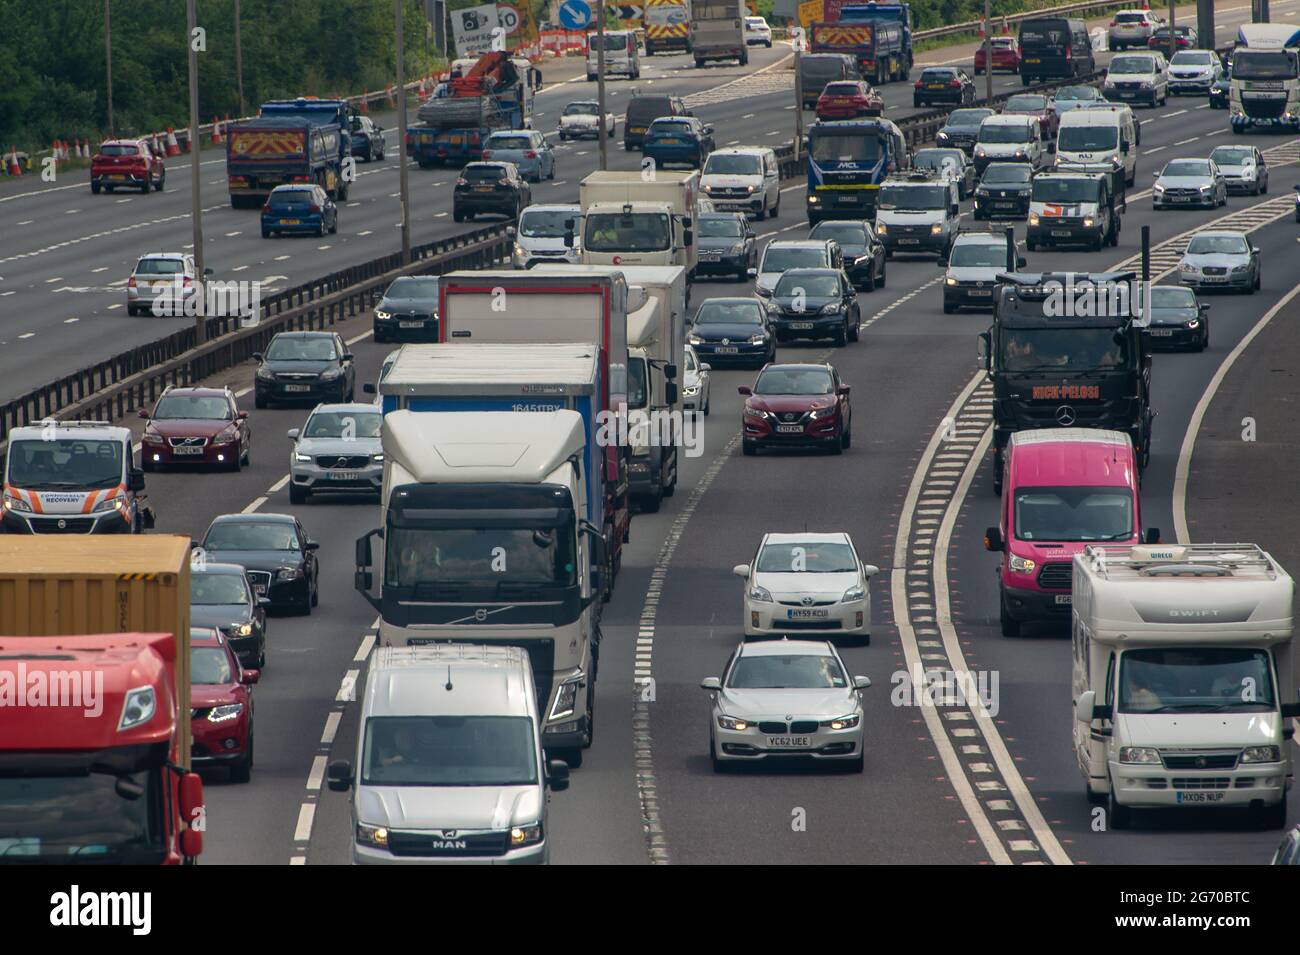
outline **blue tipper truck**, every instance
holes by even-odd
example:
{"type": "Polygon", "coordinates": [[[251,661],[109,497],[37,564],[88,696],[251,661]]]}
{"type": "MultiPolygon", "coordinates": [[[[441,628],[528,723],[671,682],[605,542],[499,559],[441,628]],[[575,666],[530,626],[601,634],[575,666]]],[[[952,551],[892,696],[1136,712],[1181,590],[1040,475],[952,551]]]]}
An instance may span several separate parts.
{"type": "Polygon", "coordinates": [[[882,3],[870,2],[845,4],[840,7],[837,23],[848,26],[857,23],[878,23],[898,24],[902,31],[902,44],[900,54],[902,69],[900,79],[907,80],[913,64],[913,48],[912,44],[913,22],[910,3],[882,3]]]}
{"type": "Polygon", "coordinates": [[[285,118],[302,119],[321,129],[322,133],[334,143],[337,156],[331,165],[335,176],[335,185],[329,189],[331,196],[337,200],[347,200],[349,183],[342,174],[345,163],[351,158],[350,107],[346,101],[338,99],[323,99],[312,97],[299,97],[291,100],[270,100],[261,105],[259,115],[263,118],[285,118]]]}
{"type": "Polygon", "coordinates": [[[905,138],[898,126],[887,118],[816,122],[808,129],[806,206],[809,224],[815,224],[823,219],[874,218],[878,188],[886,177],[908,167],[910,162],[905,138]]]}
{"type": "Polygon", "coordinates": [[[227,178],[231,204],[234,208],[259,206],[276,186],[292,183],[316,183],[330,191],[346,196],[346,184],[342,183],[338,154],[338,130],[331,126],[317,126],[305,118],[268,116],[232,124],[227,131],[227,178]]]}

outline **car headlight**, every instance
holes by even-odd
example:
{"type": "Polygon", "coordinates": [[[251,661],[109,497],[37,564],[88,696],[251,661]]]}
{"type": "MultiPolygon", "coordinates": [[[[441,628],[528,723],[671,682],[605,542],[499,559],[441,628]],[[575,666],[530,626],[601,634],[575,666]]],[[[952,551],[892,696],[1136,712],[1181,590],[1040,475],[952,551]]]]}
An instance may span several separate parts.
{"type": "Polygon", "coordinates": [[[821,722],[819,726],[833,730],[842,730],[856,727],[860,721],[860,714],[852,714],[821,722]]]}
{"type": "Polygon", "coordinates": [[[765,411],[748,407],[744,408],[744,416],[760,420],[764,420],[768,414],[765,411]]]}
{"type": "Polygon", "coordinates": [[[691,397],[695,396],[699,393],[700,389],[698,386],[685,386],[683,389],[683,395],[687,397],[691,397]]]}
{"type": "Polygon", "coordinates": [[[976,149],[976,156],[982,158],[986,156],[986,151],[982,147],[976,149]]]}
{"type": "Polygon", "coordinates": [[[93,508],[93,512],[97,513],[109,511],[117,507],[122,498],[118,495],[110,498],[97,502],[93,508]]]}
{"type": "Polygon", "coordinates": [[[1148,80],[1142,80],[1139,84],[1141,88],[1145,89],[1149,89],[1153,87],[1153,82],[1148,80]]]}
{"type": "Polygon", "coordinates": [[[1157,194],[1161,194],[1165,191],[1165,187],[1157,182],[1153,187],[1153,192],[1157,194]]]}
{"type": "Polygon", "coordinates": [[[1196,273],[1198,269],[1195,265],[1186,263],[1180,264],[1180,271],[1184,273],[1196,273]]]}
{"type": "Polygon", "coordinates": [[[1244,273],[1250,271],[1251,267],[1250,265],[1235,266],[1231,270],[1233,274],[1239,274],[1244,273]]]}
{"type": "Polygon", "coordinates": [[[372,461],[375,463],[384,463],[384,454],[381,452],[372,455],[372,461]]]}
{"type": "Polygon", "coordinates": [[[866,593],[865,588],[860,585],[856,585],[846,590],[841,599],[841,602],[852,602],[865,599],[866,593]]]}
{"type": "Polygon", "coordinates": [[[6,493],[3,496],[3,506],[7,509],[31,513],[32,509],[30,505],[17,496],[6,493]]]}
{"type": "Polygon", "coordinates": [[[1242,751],[1241,763],[1253,763],[1278,762],[1281,758],[1279,746],[1273,745],[1247,747],[1242,751]]]}
{"type": "Polygon", "coordinates": [[[242,623],[231,628],[235,636],[244,637],[251,636],[253,632],[253,627],[252,623],[242,623]]]}
{"type": "Polygon", "coordinates": [[[743,253],[745,248],[743,243],[737,243],[730,248],[729,254],[739,254],[743,253]]]}
{"type": "Polygon", "coordinates": [[[1137,764],[1152,764],[1159,765],[1161,760],[1157,749],[1150,747],[1121,747],[1118,760],[1122,763],[1137,764]]]}
{"type": "Polygon", "coordinates": [[[942,131],[936,134],[936,142],[945,142],[949,139],[949,135],[942,131]]]}
{"type": "Polygon", "coordinates": [[[816,195],[807,195],[807,202],[810,204],[819,204],[820,198],[816,195]]]}
{"type": "Polygon", "coordinates": [[[540,843],[543,837],[542,823],[538,822],[531,825],[512,827],[510,834],[510,842],[511,848],[519,848],[540,843]]]}
{"type": "Polygon", "coordinates": [[[946,285],[951,286],[955,286],[959,283],[954,277],[948,276],[945,280],[946,285]]]}
{"type": "Polygon", "coordinates": [[[695,334],[689,334],[687,337],[687,343],[693,346],[703,345],[704,341],[701,337],[695,334]]]}
{"type": "MultiPolygon", "coordinates": [[[[513,253],[515,257],[523,257],[526,255],[526,251],[520,246],[516,244],[513,249],[513,253]]],[[[376,314],[378,318],[378,313],[376,313],[376,314]]]]}
{"type": "Polygon", "coordinates": [[[147,722],[154,716],[157,706],[156,694],[153,686],[143,686],[129,690],[126,695],[118,727],[119,732],[129,729],[147,722]]]}
{"type": "Polygon", "coordinates": [[[1212,186],[1208,185],[1203,185],[1199,187],[1199,191],[1203,193],[1207,193],[1211,191],[1212,186]]]}
{"type": "Polygon", "coordinates": [[[774,602],[769,589],[757,584],[751,586],[748,595],[751,600],[759,602],[774,602]]]}
{"type": "Polygon", "coordinates": [[[756,334],[751,337],[748,344],[755,345],[760,345],[766,343],[767,339],[766,334],[756,334]]]}
{"type": "Polygon", "coordinates": [[[154,432],[147,431],[143,434],[142,439],[143,443],[150,444],[164,444],[164,438],[160,435],[154,432]]]}
{"type": "Polygon", "coordinates": [[[931,231],[930,229],[932,235],[940,235],[943,230],[943,225],[940,223],[936,223],[931,225],[931,231]]]}
{"type": "Polygon", "coordinates": [[[260,379],[267,380],[274,379],[274,374],[270,369],[265,366],[259,366],[256,372],[256,377],[260,379]]]}
{"type": "Polygon", "coordinates": [[[723,715],[719,715],[717,719],[719,727],[726,730],[741,731],[748,729],[754,724],[748,721],[723,715]]]}
{"type": "Polygon", "coordinates": [[[283,581],[298,579],[304,577],[304,570],[300,567],[282,567],[277,571],[276,578],[283,581]]]}
{"type": "Polygon", "coordinates": [[[886,235],[887,231],[887,224],[883,222],[878,222],[876,225],[876,234],[882,236],[886,235]]]}
{"type": "Polygon", "coordinates": [[[1039,225],[1040,220],[1038,214],[1031,212],[1028,217],[1028,224],[1035,226],[1039,225]]]}
{"type": "Polygon", "coordinates": [[[1184,327],[1187,329],[1194,329],[1200,326],[1200,321],[1197,317],[1193,319],[1191,319],[1184,323],[1184,327]]]}
{"type": "MultiPolygon", "coordinates": [[[[392,313],[380,308],[376,308],[374,311],[374,318],[380,320],[386,320],[392,318],[392,313]]],[[[516,250],[518,251],[518,246],[516,246],[516,250]]]]}
{"type": "Polygon", "coordinates": [[[215,723],[219,723],[231,720],[237,718],[243,711],[243,703],[230,704],[220,705],[212,708],[207,718],[209,722],[215,723]]]}
{"type": "Polygon", "coordinates": [[[747,193],[751,194],[756,191],[754,185],[748,185],[746,188],[747,193]]]}
{"type": "Polygon", "coordinates": [[[548,720],[553,721],[560,720],[572,715],[575,711],[578,689],[583,677],[568,679],[559,686],[554,704],[552,706],[548,720]]]}
{"type": "Polygon", "coordinates": [[[232,428],[224,429],[212,438],[212,443],[215,445],[231,443],[236,440],[237,432],[232,428]]]}
{"type": "Polygon", "coordinates": [[[1013,555],[1009,561],[1009,566],[1012,571],[1025,574],[1032,573],[1036,567],[1036,563],[1034,560],[1013,555]]]}
{"type": "Polygon", "coordinates": [[[312,456],[301,452],[295,452],[294,456],[295,462],[306,463],[312,461],[312,456]]]}
{"type": "Polygon", "coordinates": [[[358,844],[366,845],[378,848],[388,848],[389,830],[382,826],[374,826],[358,823],[356,827],[356,840],[358,844]]]}
{"type": "Polygon", "coordinates": [[[339,377],[342,373],[342,367],[331,367],[322,371],[319,376],[322,381],[333,380],[339,377]]]}
{"type": "Polygon", "coordinates": [[[832,417],[836,410],[834,406],[829,406],[822,408],[816,408],[809,412],[809,420],[823,420],[832,417]]]}
{"type": "Polygon", "coordinates": [[[831,302],[824,305],[818,309],[818,314],[824,315],[837,314],[841,309],[841,304],[837,302],[831,302]]]}
{"type": "Polygon", "coordinates": [[[1094,220],[1090,217],[1084,217],[1083,222],[1083,226],[1088,229],[1094,225],[1094,220]]]}

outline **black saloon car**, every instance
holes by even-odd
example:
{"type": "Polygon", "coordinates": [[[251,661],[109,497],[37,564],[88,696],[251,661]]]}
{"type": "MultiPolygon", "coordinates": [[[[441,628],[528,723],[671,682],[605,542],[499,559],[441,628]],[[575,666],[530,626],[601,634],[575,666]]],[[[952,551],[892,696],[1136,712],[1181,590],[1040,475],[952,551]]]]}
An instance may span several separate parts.
{"type": "Polygon", "coordinates": [[[700,214],[696,221],[695,240],[698,260],[696,270],[698,275],[730,275],[742,281],[747,280],[748,270],[757,266],[757,253],[755,232],[744,213],[716,212],[700,214]]]}
{"type": "Polygon", "coordinates": [[[1145,304],[1150,320],[1147,334],[1152,348],[1187,348],[1202,352],[1209,344],[1208,303],[1199,303],[1193,290],[1185,287],[1160,285],[1149,287],[1150,300],[1145,304]]]}
{"type": "Polygon", "coordinates": [[[767,306],[775,328],[777,343],[800,339],[832,339],[837,347],[859,339],[861,318],[855,290],[845,274],[837,269],[801,268],[787,270],[777,282],[767,306]]]}
{"type": "Polygon", "coordinates": [[[265,353],[254,353],[253,357],[260,362],[255,379],[255,406],[261,410],[276,402],[308,401],[314,404],[322,402],[341,403],[354,401],[355,373],[352,356],[338,334],[330,332],[304,332],[282,332],[274,336],[265,353]]]}
{"type": "Polygon", "coordinates": [[[465,166],[455,184],[453,194],[453,220],[458,223],[482,214],[494,214],[516,219],[520,211],[532,202],[531,188],[513,163],[485,161],[469,163],[465,166]]]}
{"type": "Polygon", "coordinates": [[[886,285],[886,253],[883,245],[874,235],[868,222],[857,220],[822,220],[809,233],[809,239],[831,239],[836,241],[843,254],[844,270],[855,287],[869,292],[886,285]]]}
{"type": "Polygon", "coordinates": [[[256,596],[267,598],[272,609],[291,608],[308,615],[318,602],[318,586],[317,541],[311,540],[293,515],[254,512],[218,516],[211,524],[200,544],[202,560],[211,563],[231,563],[243,566],[256,596]]]}
{"type": "Polygon", "coordinates": [[[708,298],[699,306],[687,336],[688,344],[694,348],[700,361],[717,368],[727,364],[746,365],[757,368],[775,360],[776,342],[765,304],[758,299],[744,297],[708,298]]]}
{"type": "Polygon", "coordinates": [[[376,343],[394,341],[437,342],[439,337],[438,321],[439,285],[437,276],[401,276],[394,280],[373,312],[373,336],[376,343]]]}
{"type": "Polygon", "coordinates": [[[962,69],[954,67],[931,67],[924,70],[919,79],[914,82],[913,107],[951,104],[962,106],[971,106],[976,98],[974,83],[968,74],[962,69]]]}
{"type": "Polygon", "coordinates": [[[237,564],[212,562],[205,556],[192,562],[190,573],[190,609],[192,626],[220,630],[244,667],[260,669],[266,665],[266,619],[265,608],[269,602],[267,598],[256,595],[243,567],[237,564]]]}
{"type": "Polygon", "coordinates": [[[367,116],[354,116],[351,121],[351,156],[366,162],[385,159],[385,147],[383,127],[367,116]]]}

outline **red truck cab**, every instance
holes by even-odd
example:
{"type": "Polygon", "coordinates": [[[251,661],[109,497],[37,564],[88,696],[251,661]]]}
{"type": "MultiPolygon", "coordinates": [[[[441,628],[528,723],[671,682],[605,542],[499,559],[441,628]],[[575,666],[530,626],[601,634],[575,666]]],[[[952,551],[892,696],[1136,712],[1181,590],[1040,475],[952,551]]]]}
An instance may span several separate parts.
{"type": "Polygon", "coordinates": [[[1013,433],[1005,453],[999,526],[986,529],[985,548],[1001,554],[999,577],[1001,633],[1008,637],[1019,636],[1022,623],[1068,621],[1071,610],[1072,559],[1090,543],[1129,544],[1158,542],[1159,530],[1151,529],[1142,536],[1137,460],[1129,437],[1122,432],[1072,428],[1051,428],[1013,433]]]}
{"type": "Polygon", "coordinates": [[[165,184],[165,168],[164,159],[154,153],[146,140],[109,140],[100,145],[91,162],[90,184],[92,193],[99,194],[101,190],[111,193],[117,188],[136,188],[147,195],[151,187],[156,191],[162,191],[165,184]]]}
{"type": "Polygon", "coordinates": [[[123,633],[85,636],[0,637],[0,698],[5,700],[0,727],[0,863],[178,864],[192,862],[202,849],[203,789],[199,775],[181,770],[175,639],[166,633],[123,633]]]}

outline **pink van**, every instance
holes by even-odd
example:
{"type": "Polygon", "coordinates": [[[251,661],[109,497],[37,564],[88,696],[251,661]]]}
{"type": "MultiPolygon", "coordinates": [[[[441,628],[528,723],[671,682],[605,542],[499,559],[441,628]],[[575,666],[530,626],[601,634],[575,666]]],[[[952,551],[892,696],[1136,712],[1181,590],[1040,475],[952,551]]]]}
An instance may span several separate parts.
{"type": "MultiPolygon", "coordinates": [[[[1001,630],[1004,637],[1018,637],[1022,623],[1034,621],[1068,621],[1071,608],[1072,557],[1090,542],[1142,543],[1136,460],[1129,436],[1117,431],[1069,428],[1020,431],[1012,435],[1006,450],[999,526],[986,529],[985,548],[1002,554],[999,576],[1001,630]]],[[[1148,529],[1145,543],[1158,543],[1159,530],[1148,529]]]]}

